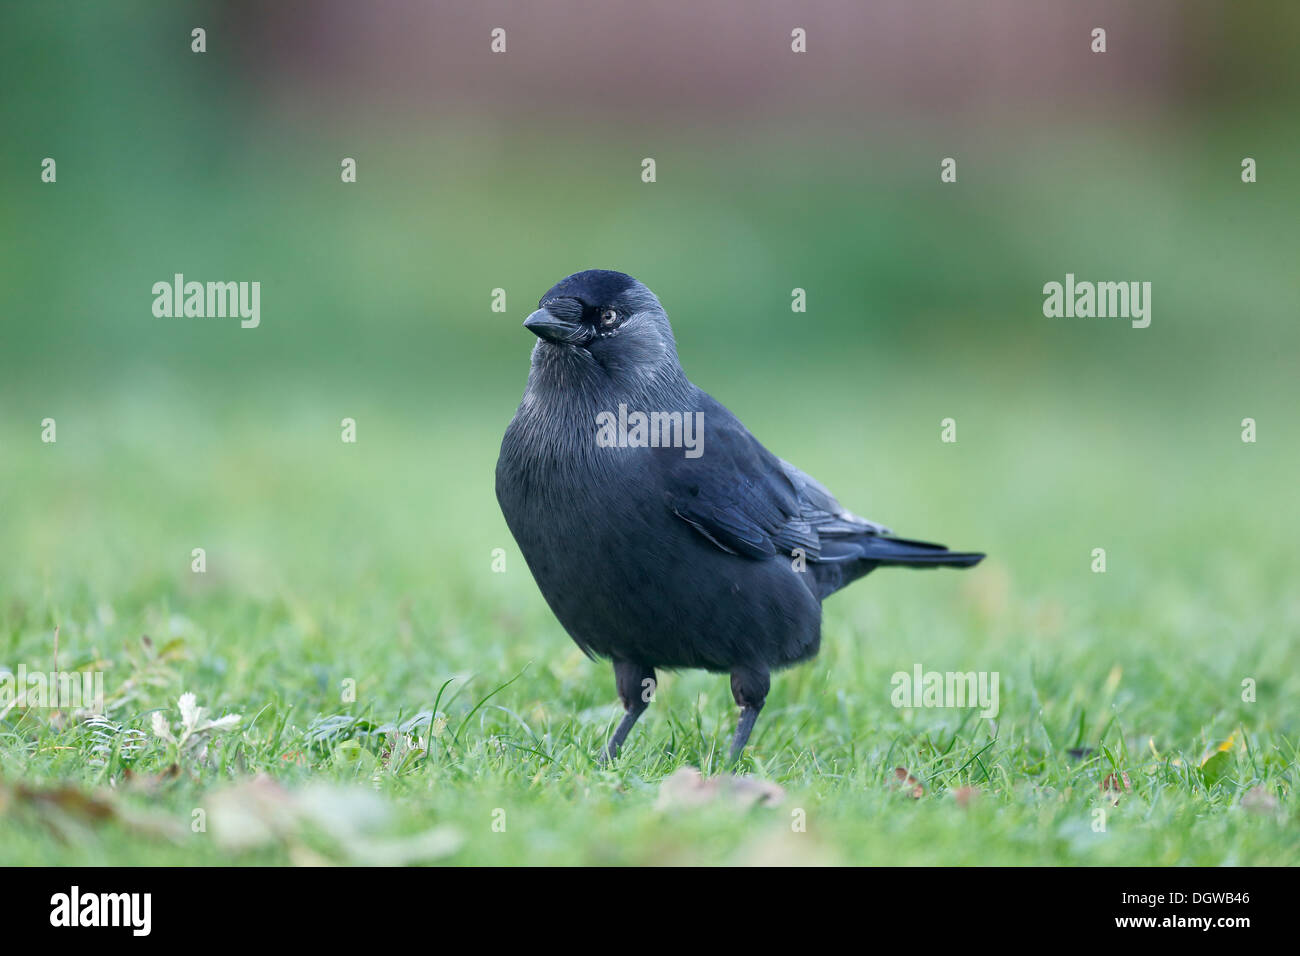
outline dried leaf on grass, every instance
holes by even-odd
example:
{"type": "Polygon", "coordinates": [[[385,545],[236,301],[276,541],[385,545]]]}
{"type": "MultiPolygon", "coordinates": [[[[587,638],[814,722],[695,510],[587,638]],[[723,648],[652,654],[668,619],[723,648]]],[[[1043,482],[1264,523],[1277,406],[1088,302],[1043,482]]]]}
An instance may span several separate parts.
{"type": "Polygon", "coordinates": [[[1118,805],[1121,794],[1132,792],[1130,779],[1126,772],[1121,771],[1117,774],[1113,773],[1107,775],[1101,784],[1100,789],[1103,796],[1111,801],[1112,805],[1118,805]]]}
{"type": "Polygon", "coordinates": [[[787,824],[772,831],[760,834],[737,849],[734,861],[737,865],[759,867],[792,866],[796,867],[833,866],[841,863],[833,843],[823,843],[811,834],[804,832],[791,832],[787,824]]]}
{"type": "Polygon", "coordinates": [[[1265,816],[1274,815],[1280,810],[1280,803],[1276,795],[1263,785],[1257,784],[1249,789],[1242,797],[1241,806],[1249,812],[1265,816]]]}
{"type": "Polygon", "coordinates": [[[90,827],[117,823],[139,834],[168,839],[179,839],[185,831],[178,823],[156,814],[139,813],[106,792],[87,792],[71,786],[44,788],[0,782],[0,816],[12,814],[30,819],[50,829],[59,840],[70,841],[82,836],[90,827]]]}
{"type": "Polygon", "coordinates": [[[233,853],[277,845],[285,847],[296,864],[343,863],[365,865],[400,865],[430,861],[454,854],[464,840],[454,827],[440,826],[414,835],[386,836],[383,832],[391,823],[390,805],[377,795],[360,787],[344,787],[319,783],[291,791],[263,774],[252,779],[214,792],[206,800],[213,836],[219,846],[233,853]]]}
{"type": "Polygon", "coordinates": [[[169,784],[179,779],[181,775],[181,769],[178,764],[172,763],[158,773],[149,774],[145,773],[137,773],[129,768],[124,770],[122,776],[123,788],[128,791],[142,793],[151,795],[159,792],[169,784]]]}
{"type": "Polygon", "coordinates": [[[923,796],[925,791],[924,786],[918,778],[902,767],[894,768],[892,784],[895,788],[900,790],[913,799],[919,799],[923,796]]]}
{"type": "Polygon", "coordinates": [[[758,805],[774,806],[784,798],[785,792],[779,785],[749,776],[726,775],[706,778],[696,768],[680,768],[661,783],[657,805],[660,809],[694,807],[717,803],[729,804],[739,809],[746,809],[758,805]]]}

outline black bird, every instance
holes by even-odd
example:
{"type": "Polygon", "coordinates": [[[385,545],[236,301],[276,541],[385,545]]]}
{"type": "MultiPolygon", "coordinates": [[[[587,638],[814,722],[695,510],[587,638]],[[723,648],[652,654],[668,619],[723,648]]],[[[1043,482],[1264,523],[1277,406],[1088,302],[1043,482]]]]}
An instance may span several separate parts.
{"type": "Polygon", "coordinates": [[[730,757],[740,756],[770,688],[770,672],[809,659],[819,651],[822,599],[880,566],[963,567],[975,565],[985,556],[891,536],[889,529],[846,511],[819,482],[772,454],[725,407],[690,382],[679,364],[669,319],[655,295],[637,280],[618,272],[593,269],[567,277],[547,292],[523,326],[536,335],[526,389],[503,440],[496,470],[496,491],[504,517],[546,601],[571,637],[588,656],[611,658],[625,714],[603,754],[612,759],[653,694],[657,669],[697,668],[730,673],[732,693],[741,711],[730,757]]]}

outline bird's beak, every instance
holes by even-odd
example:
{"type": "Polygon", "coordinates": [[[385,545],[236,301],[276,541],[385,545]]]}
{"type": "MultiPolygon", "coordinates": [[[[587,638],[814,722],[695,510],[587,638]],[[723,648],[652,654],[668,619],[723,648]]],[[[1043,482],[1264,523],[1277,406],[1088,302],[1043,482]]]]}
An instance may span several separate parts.
{"type": "Polygon", "coordinates": [[[542,339],[553,343],[579,345],[585,344],[589,337],[585,328],[579,323],[561,319],[545,309],[539,309],[528,316],[522,325],[542,339]]]}

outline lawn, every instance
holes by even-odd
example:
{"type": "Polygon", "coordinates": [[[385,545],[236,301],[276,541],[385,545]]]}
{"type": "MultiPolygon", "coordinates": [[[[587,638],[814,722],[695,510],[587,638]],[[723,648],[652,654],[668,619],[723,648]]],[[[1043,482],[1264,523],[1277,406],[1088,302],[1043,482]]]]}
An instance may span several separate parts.
{"type": "Polygon", "coordinates": [[[1292,15],[1230,16],[1170,4],[1129,24],[1112,11],[1110,53],[1089,53],[1090,18],[1031,5],[919,24],[911,10],[809,10],[809,55],[787,53],[790,24],[776,7],[750,19],[582,13],[581,29],[544,10],[510,12],[510,54],[489,53],[487,13],[414,3],[361,20],[354,4],[312,4],[309,13],[222,3],[132,11],[80,4],[65,18],[34,2],[4,9],[0,231],[0,864],[445,863],[1239,864],[1300,864],[1300,594],[1295,585],[1300,459],[1298,160],[1292,15]],[[549,612],[506,528],[492,493],[497,446],[523,389],[532,337],[518,326],[553,282],[587,267],[629,271],[658,294],[672,319],[684,368],[774,451],[825,483],[848,508],[913,537],[990,555],[974,570],[878,571],[826,602],[821,656],[775,679],[737,779],[724,761],[737,713],[724,675],[664,673],[655,700],[612,766],[595,759],[620,714],[609,664],[585,659],[549,612]],[[154,316],[152,288],[179,273],[198,282],[259,282],[261,321],[154,316]],[[1042,288],[1070,275],[1089,282],[1150,282],[1150,322],[1045,316],[1042,288]],[[895,706],[893,676],[924,671],[997,675],[998,709],[895,706]],[[4,693],[7,677],[56,672],[103,678],[105,715],[4,693]],[[192,20],[208,24],[209,52],[191,51],[192,20]]]}
{"type": "Polygon", "coordinates": [[[976,395],[957,410],[958,442],[942,444],[933,389],[896,368],[857,386],[851,368],[826,367],[793,402],[752,375],[713,387],[771,447],[822,478],[851,507],[908,533],[991,554],[970,572],[881,570],[827,602],[822,655],[778,677],[735,786],[723,759],[736,714],[724,676],[669,673],[617,764],[602,768],[594,757],[619,713],[607,664],[584,659],[549,613],[504,527],[490,489],[496,446],[522,382],[527,343],[519,332],[518,360],[478,387],[492,397],[433,420],[412,396],[349,405],[300,383],[286,403],[273,388],[224,395],[160,384],[146,408],[134,391],[88,394],[59,404],[57,442],[43,445],[34,426],[5,426],[3,660],[51,671],[57,624],[60,668],[104,672],[107,722],[88,723],[65,709],[14,706],[0,732],[0,862],[121,864],[338,862],[631,863],[1297,864],[1295,792],[1297,768],[1296,592],[1289,578],[1297,518],[1266,506],[1292,496],[1296,442],[1246,443],[1214,390],[1144,399],[1111,388],[1086,407],[1033,374],[981,391],[971,362],[953,355],[933,369],[958,394],[976,395]],[[924,670],[998,672],[1001,712],[991,721],[970,708],[894,708],[891,675],[924,670]],[[181,695],[192,693],[204,719],[241,716],[182,741],[181,695]],[[853,425],[807,417],[818,406],[859,412],[853,425]],[[339,420],[356,418],[358,442],[341,442],[339,420]],[[1093,572],[1096,547],[1107,549],[1106,572],[1093,572]],[[203,547],[207,569],[194,572],[192,549],[203,547]]]}

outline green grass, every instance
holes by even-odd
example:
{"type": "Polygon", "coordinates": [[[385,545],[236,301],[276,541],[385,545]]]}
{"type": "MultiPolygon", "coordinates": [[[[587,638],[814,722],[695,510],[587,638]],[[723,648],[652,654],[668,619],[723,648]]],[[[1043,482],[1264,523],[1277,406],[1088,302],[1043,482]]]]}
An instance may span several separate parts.
{"type": "Polygon", "coordinates": [[[66,710],[0,707],[0,863],[618,862],[1294,864],[1300,861],[1295,789],[1300,728],[1300,602],[1295,585],[1300,445],[1295,207],[1300,198],[1293,78],[1275,19],[1189,20],[1159,63],[1211,63],[1204,80],[1159,97],[1078,75],[1087,96],[991,100],[978,86],[922,107],[910,91],[890,116],[760,89],[750,110],[710,118],[709,102],[592,112],[565,100],[549,110],[463,97],[460,90],[404,91],[386,65],[290,55],[250,72],[242,20],[214,15],[210,53],[188,52],[189,17],[77,13],[76,30],[37,4],[0,32],[0,56],[17,79],[0,92],[11,148],[0,151],[6,229],[0,229],[0,669],[51,670],[56,626],[60,667],[102,671],[112,725],[91,727],[66,710]],[[774,450],[825,482],[851,508],[909,535],[990,553],[970,572],[878,572],[827,603],[821,656],[777,677],[742,770],[785,791],[774,807],[663,800],[662,782],[689,766],[718,781],[736,714],[724,676],[670,673],[615,766],[593,759],[618,715],[609,666],[584,659],[548,612],[505,528],[491,490],[497,445],[523,386],[528,340],[517,324],[558,277],[588,266],[629,270],[658,292],[673,319],[684,367],[774,450]],[[151,286],[179,271],[194,279],[263,282],[262,326],[152,317],[151,286]],[[1153,283],[1152,325],[1044,319],[1040,289],[1065,276],[1153,283]],[[1002,710],[995,723],[958,710],[893,708],[890,676],[920,663],[926,670],[998,672],[1002,710]],[[211,716],[240,714],[239,728],[183,751],[153,734],[155,712],[179,725],[178,698],[191,692],[211,716]],[[937,161],[959,156],[960,182],[940,184],[937,161]],[[359,182],[338,181],[343,155],[359,157],[359,182]],[[40,182],[37,161],[58,157],[58,184],[40,182]],[[894,782],[900,766],[922,783],[916,800],[894,782]],[[1241,156],[1258,158],[1259,182],[1240,182],[1241,156]],[[958,444],[939,443],[939,421],[957,418],[958,444]],[[658,182],[639,181],[644,155],[659,158],[658,182]],[[344,416],[357,418],[359,444],[338,440],[344,416]],[[1110,776],[1129,783],[1116,805],[1101,789],[1110,776]],[[38,441],[43,418],[58,420],[57,444],[38,441]],[[792,288],[807,289],[808,313],[790,313],[792,288]],[[1258,420],[1258,444],[1239,441],[1246,416],[1258,420]],[[493,289],[508,290],[508,312],[489,312],[493,289]],[[1090,571],[1096,547],[1107,549],[1107,573],[1090,571]],[[206,548],[207,572],[190,571],[195,547],[206,548]]]}
{"type": "Polygon", "coordinates": [[[734,407],[768,445],[823,479],[851,507],[907,533],[991,553],[971,572],[878,572],[828,602],[820,657],[777,677],[742,770],[785,789],[777,805],[743,807],[724,799],[694,807],[660,800],[661,782],[684,766],[719,776],[736,713],[724,676],[669,673],[616,765],[602,769],[593,758],[618,715],[608,665],[583,658],[548,612],[497,512],[490,480],[499,436],[523,381],[525,341],[517,362],[460,407],[428,414],[412,396],[348,403],[302,385],[223,396],[173,383],[61,399],[57,445],[40,445],[35,426],[8,421],[0,567],[0,665],[49,670],[56,623],[62,668],[102,667],[117,733],[101,737],[66,712],[16,707],[0,723],[0,863],[136,864],[372,861],[379,850],[450,863],[625,863],[1298,864],[1296,802],[1299,682],[1295,639],[1300,607],[1290,576],[1297,533],[1292,484],[1299,445],[1274,419],[1258,445],[1241,444],[1233,401],[1212,389],[1160,397],[1125,388],[1075,389],[1031,374],[981,390],[977,360],[934,369],[950,392],[884,369],[863,384],[848,365],[805,377],[797,402],[754,378],[701,382],[734,407]],[[890,676],[919,662],[927,669],[999,671],[1002,711],[994,723],[963,710],[893,708],[890,676]],[[242,714],[237,731],[212,737],[205,759],[177,753],[150,729],[155,710],[178,725],[177,698],[188,691],[213,715],[242,714]],[[240,846],[241,816],[270,804],[294,824],[240,846]],[[960,394],[958,444],[940,444],[938,419],[960,394]],[[1111,773],[1130,781],[1116,806],[1100,790],[1111,773]],[[919,800],[894,785],[899,766],[922,781],[919,800]],[[339,442],[339,418],[358,419],[359,444],[339,442]],[[818,425],[803,410],[820,406],[846,413],[818,425]],[[1091,573],[1092,548],[1107,548],[1108,572],[1091,573]],[[193,547],[207,549],[207,573],[190,572],[193,547]],[[1208,780],[1201,760],[1231,738],[1208,780]],[[272,776],[285,792],[248,786],[256,773],[272,776]],[[408,841],[433,829],[435,848],[423,854],[408,841]],[[490,570],[496,547],[506,549],[506,573],[490,570]],[[1257,682],[1256,702],[1241,700],[1244,678],[1257,682]],[[131,729],[144,733],[139,750],[123,752],[131,729]],[[206,830],[192,830],[195,809],[209,811],[206,830]],[[341,700],[346,680],[355,681],[356,702],[341,700]]]}

